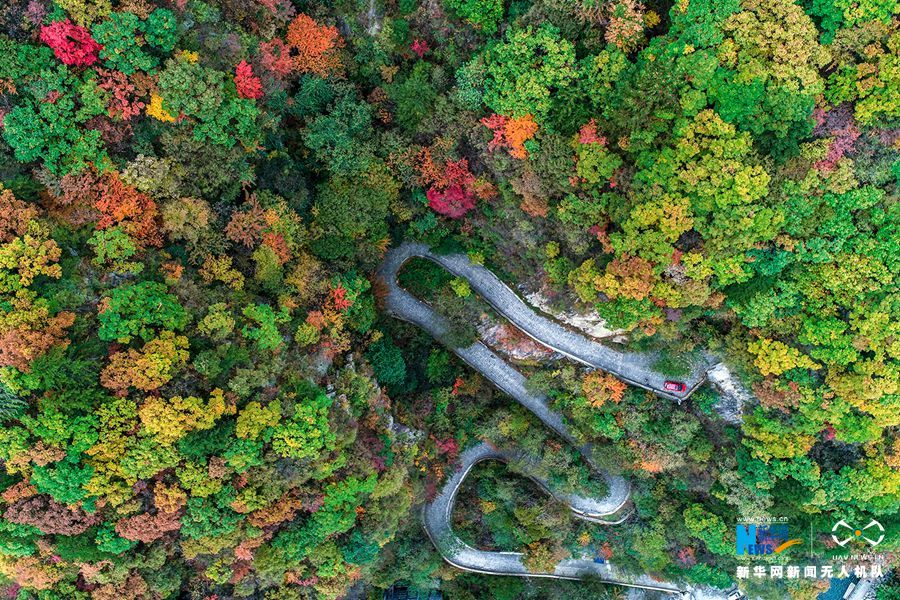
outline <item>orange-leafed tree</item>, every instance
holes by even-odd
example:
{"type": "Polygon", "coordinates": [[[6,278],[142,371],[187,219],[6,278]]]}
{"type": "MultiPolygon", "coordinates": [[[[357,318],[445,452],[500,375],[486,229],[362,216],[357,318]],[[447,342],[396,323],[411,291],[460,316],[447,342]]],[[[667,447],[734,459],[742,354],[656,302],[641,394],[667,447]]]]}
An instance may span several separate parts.
{"type": "Polygon", "coordinates": [[[340,68],[341,62],[338,52],[343,46],[343,41],[335,26],[320,25],[314,20],[305,14],[299,13],[288,27],[286,40],[291,49],[294,56],[294,69],[300,73],[313,73],[325,77],[340,68]]]}
{"type": "Polygon", "coordinates": [[[30,363],[51,348],[57,346],[66,347],[69,343],[66,331],[74,322],[76,316],[70,312],[60,312],[54,315],[47,300],[38,297],[29,290],[22,290],[7,303],[12,310],[0,311],[0,366],[11,366],[23,372],[30,372],[30,363]]]}
{"type": "Polygon", "coordinates": [[[618,379],[614,376],[600,371],[592,371],[585,375],[582,381],[582,392],[591,406],[595,408],[599,408],[609,401],[616,403],[620,402],[627,387],[625,383],[618,379]]]}
{"type": "Polygon", "coordinates": [[[510,183],[514,191],[522,197],[522,201],[520,205],[521,210],[530,216],[535,217],[546,217],[549,213],[550,209],[547,199],[547,194],[543,186],[543,182],[539,174],[530,168],[526,168],[519,177],[511,179],[510,183]]]}
{"type": "Polygon", "coordinates": [[[50,228],[38,220],[40,212],[37,208],[15,198],[9,190],[1,190],[0,195],[0,303],[4,308],[0,310],[0,366],[9,366],[28,373],[32,362],[52,347],[67,345],[66,329],[74,323],[74,313],[65,312],[53,313],[51,303],[29,288],[37,277],[59,278],[63,272],[57,263],[61,254],[60,248],[50,236],[50,228]]]}
{"type": "Polygon", "coordinates": [[[254,197],[248,202],[246,210],[235,211],[225,229],[226,236],[229,240],[243,245],[249,248],[254,247],[262,238],[267,225],[267,213],[254,197]]]}
{"type": "Polygon", "coordinates": [[[95,207],[101,215],[96,227],[103,229],[118,225],[140,246],[161,246],[162,238],[157,222],[158,212],[156,204],[150,197],[140,192],[135,188],[123,182],[116,171],[101,175],[96,182],[97,197],[95,207]]]}
{"type": "Polygon", "coordinates": [[[494,114],[481,120],[482,124],[492,130],[494,137],[489,144],[489,149],[506,148],[512,157],[520,159],[528,158],[528,153],[524,143],[533,138],[539,127],[530,114],[517,118],[494,114]]]}
{"type": "Polygon", "coordinates": [[[160,511],[153,515],[146,512],[119,520],[115,526],[116,533],[123,538],[129,540],[150,543],[162,537],[167,533],[181,529],[180,514],[160,511]]]}

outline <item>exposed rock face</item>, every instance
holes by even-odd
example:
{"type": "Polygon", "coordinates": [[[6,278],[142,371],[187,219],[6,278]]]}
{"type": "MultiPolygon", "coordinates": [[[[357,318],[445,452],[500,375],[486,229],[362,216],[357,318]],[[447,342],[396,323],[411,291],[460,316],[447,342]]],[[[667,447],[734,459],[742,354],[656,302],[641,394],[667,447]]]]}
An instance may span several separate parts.
{"type": "Polygon", "coordinates": [[[369,36],[376,36],[382,29],[382,18],[377,9],[377,6],[375,0],[370,0],[366,16],[366,30],[369,36]]]}
{"type": "Polygon", "coordinates": [[[507,323],[497,324],[483,318],[478,329],[481,339],[488,345],[514,361],[533,362],[560,359],[561,355],[538,343],[515,327],[507,323]]]}
{"type": "Polygon", "coordinates": [[[552,308],[550,295],[543,290],[532,292],[521,290],[529,304],[559,321],[582,332],[587,335],[598,339],[602,339],[620,335],[624,331],[609,329],[605,320],[595,311],[591,311],[583,313],[574,311],[557,311],[552,308]]]}
{"type": "Polygon", "coordinates": [[[742,422],[743,406],[752,399],[752,395],[730,371],[724,363],[718,363],[707,372],[708,381],[722,394],[715,407],[716,412],[728,423],[737,424],[742,422]]]}

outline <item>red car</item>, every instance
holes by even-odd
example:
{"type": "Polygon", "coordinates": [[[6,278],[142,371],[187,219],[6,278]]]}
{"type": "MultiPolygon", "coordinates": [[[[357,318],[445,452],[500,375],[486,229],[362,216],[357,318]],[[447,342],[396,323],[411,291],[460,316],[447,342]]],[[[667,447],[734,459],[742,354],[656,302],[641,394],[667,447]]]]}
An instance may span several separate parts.
{"type": "Polygon", "coordinates": [[[686,391],[686,384],[681,382],[668,380],[664,382],[664,389],[667,391],[682,393],[686,391]]]}

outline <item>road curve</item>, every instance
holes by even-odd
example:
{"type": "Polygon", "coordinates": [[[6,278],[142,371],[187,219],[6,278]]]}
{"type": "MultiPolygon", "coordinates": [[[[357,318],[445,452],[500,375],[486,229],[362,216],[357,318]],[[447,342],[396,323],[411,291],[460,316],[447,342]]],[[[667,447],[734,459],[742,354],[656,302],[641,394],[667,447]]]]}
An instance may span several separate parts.
{"type": "MultiPolygon", "coordinates": [[[[608,371],[628,382],[675,400],[686,398],[705,379],[702,371],[695,371],[687,381],[688,389],[685,394],[673,395],[661,388],[664,377],[651,369],[652,357],[640,354],[616,352],[571,331],[550,320],[538,315],[490,271],[473,263],[464,255],[436,255],[424,244],[405,243],[387,253],[376,275],[385,285],[384,309],[395,317],[417,325],[449,348],[466,363],[534,414],[549,428],[578,448],[590,465],[590,448],[578,444],[559,415],[548,407],[546,396],[527,390],[525,377],[482,343],[478,341],[465,348],[456,347],[448,342],[449,325],[446,319],[400,286],[396,278],[404,263],[412,257],[420,257],[433,261],[457,276],[467,279],[472,287],[501,314],[539,342],[582,363],[608,371]]],[[[633,576],[621,572],[609,563],[596,563],[590,558],[575,558],[560,561],[552,572],[540,573],[529,571],[523,563],[521,553],[483,551],[468,546],[453,533],[451,516],[459,487],[475,464],[485,460],[511,461],[515,458],[527,465],[528,458],[481,443],[461,453],[459,466],[433,501],[426,503],[423,512],[424,527],[431,540],[447,562],[460,569],[486,574],[573,579],[595,578],[613,584],[635,587],[690,597],[687,588],[667,582],[659,582],[645,575],[633,576]]],[[[539,477],[529,476],[546,491],[569,506],[577,517],[598,523],[617,524],[627,518],[625,506],[630,497],[630,485],[622,477],[601,473],[609,486],[605,498],[557,494],[539,477]]]]}
{"type": "Polygon", "coordinates": [[[488,269],[474,263],[464,254],[436,254],[425,244],[407,242],[387,252],[378,272],[388,287],[386,309],[403,320],[407,314],[414,318],[414,323],[422,327],[419,318],[431,318],[427,315],[434,312],[396,284],[396,277],[405,262],[414,257],[424,258],[438,264],[454,275],[467,280],[472,288],[501,315],[539,343],[585,365],[603,370],[630,384],[650,391],[659,396],[680,402],[689,397],[706,379],[706,371],[711,366],[706,359],[694,364],[689,375],[680,378],[687,388],[683,394],[666,391],[664,384],[669,377],[652,368],[657,356],[651,353],[622,352],[610,348],[572,330],[547,317],[540,315],[488,269]]]}
{"type": "MultiPolygon", "coordinates": [[[[460,465],[434,500],[425,506],[423,516],[426,531],[432,542],[448,563],[460,569],[484,574],[575,579],[593,578],[612,584],[641,588],[673,594],[684,594],[686,589],[671,583],[657,581],[647,576],[633,576],[625,574],[609,563],[597,563],[591,558],[566,559],[558,563],[552,572],[538,573],[530,571],[523,563],[523,554],[516,552],[496,552],[479,550],[466,544],[455,535],[451,528],[452,514],[458,490],[471,469],[480,462],[488,460],[510,461],[521,460],[522,456],[494,448],[485,441],[464,451],[460,457],[460,465]]],[[[580,518],[606,524],[616,524],[625,520],[629,514],[621,514],[629,498],[628,485],[619,477],[606,478],[612,486],[606,497],[600,500],[573,494],[558,494],[551,491],[546,482],[533,475],[529,477],[548,493],[567,505],[580,518]],[[615,520],[601,518],[616,515],[615,520]]]]}

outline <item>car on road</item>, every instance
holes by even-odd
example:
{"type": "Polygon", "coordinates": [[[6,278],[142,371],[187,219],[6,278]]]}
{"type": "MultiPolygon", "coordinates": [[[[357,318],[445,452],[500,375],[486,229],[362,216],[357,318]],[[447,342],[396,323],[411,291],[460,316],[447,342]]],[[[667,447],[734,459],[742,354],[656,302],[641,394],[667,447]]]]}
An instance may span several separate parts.
{"type": "Polygon", "coordinates": [[[672,392],[681,393],[685,392],[687,388],[685,383],[671,380],[664,381],[664,390],[672,392]]]}

